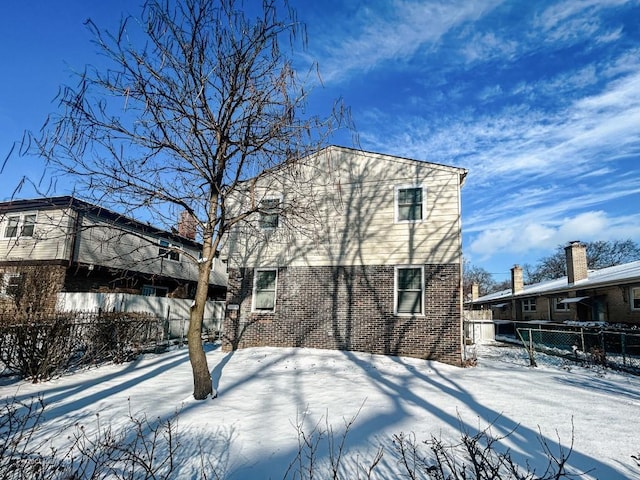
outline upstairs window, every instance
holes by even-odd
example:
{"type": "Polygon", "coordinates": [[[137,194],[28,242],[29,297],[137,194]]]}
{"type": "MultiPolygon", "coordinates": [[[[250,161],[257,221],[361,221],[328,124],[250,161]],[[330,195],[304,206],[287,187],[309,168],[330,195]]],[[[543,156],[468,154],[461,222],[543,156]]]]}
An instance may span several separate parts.
{"type": "Polygon", "coordinates": [[[424,282],[423,267],[397,267],[395,283],[396,285],[396,314],[401,315],[423,315],[424,282]]]}
{"type": "Polygon", "coordinates": [[[182,248],[179,245],[173,244],[165,240],[160,240],[159,243],[160,247],[159,248],[159,256],[163,258],[167,258],[174,261],[180,261],[180,254],[176,249],[182,248]]]}
{"type": "Polygon", "coordinates": [[[281,200],[282,199],[274,197],[275,198],[266,198],[260,201],[260,228],[268,230],[275,229],[279,226],[279,211],[281,200]]]}
{"type": "Polygon", "coordinates": [[[424,211],[424,188],[420,185],[416,185],[414,186],[404,186],[396,187],[395,193],[396,207],[396,222],[418,222],[423,220],[425,216],[424,211]]]}
{"type": "Polygon", "coordinates": [[[26,237],[33,237],[35,228],[36,218],[36,214],[30,214],[23,217],[21,236],[26,237]]]}
{"type": "Polygon", "coordinates": [[[277,269],[257,269],[255,272],[253,294],[253,310],[259,312],[271,312],[275,311],[277,280],[277,269]]]}
{"type": "Polygon", "coordinates": [[[32,214],[18,215],[7,216],[7,224],[5,230],[5,238],[29,237],[33,237],[35,228],[36,218],[36,213],[32,214]]]}
{"type": "Polygon", "coordinates": [[[536,310],[536,300],[535,298],[531,298],[529,299],[523,299],[522,302],[522,311],[525,312],[535,312],[536,310]]]}

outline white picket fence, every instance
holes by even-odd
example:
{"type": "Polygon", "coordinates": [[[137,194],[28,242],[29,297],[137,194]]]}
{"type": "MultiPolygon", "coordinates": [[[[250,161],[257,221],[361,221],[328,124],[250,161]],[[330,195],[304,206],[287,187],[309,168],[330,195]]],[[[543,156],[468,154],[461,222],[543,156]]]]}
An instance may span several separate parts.
{"type": "MultiPolygon", "coordinates": [[[[188,329],[190,308],[194,300],[162,297],[156,297],[119,293],[62,292],[58,294],[57,303],[57,310],[65,312],[137,312],[148,313],[166,322],[169,338],[184,338],[188,329]]],[[[210,301],[206,303],[203,325],[203,332],[209,336],[217,336],[222,329],[225,310],[225,302],[219,301],[210,301]]]]}

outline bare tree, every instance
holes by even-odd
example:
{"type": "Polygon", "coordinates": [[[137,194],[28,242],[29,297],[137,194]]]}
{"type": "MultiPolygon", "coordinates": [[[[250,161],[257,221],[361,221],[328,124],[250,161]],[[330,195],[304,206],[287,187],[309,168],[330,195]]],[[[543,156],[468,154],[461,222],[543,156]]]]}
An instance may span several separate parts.
{"type": "MultiPolygon", "coordinates": [[[[601,269],[633,261],[640,259],[640,245],[629,239],[627,240],[601,241],[585,242],[587,258],[587,265],[589,269],[601,269]]],[[[525,276],[527,279],[527,283],[537,283],[546,280],[558,278],[567,275],[564,245],[559,245],[556,250],[552,255],[541,258],[536,266],[525,266],[525,276]]]]}
{"type": "Polygon", "coordinates": [[[469,295],[473,284],[478,284],[479,292],[481,296],[495,291],[496,283],[491,273],[479,266],[472,265],[468,259],[463,259],[463,290],[465,295],[469,295]]]}
{"type": "Polygon", "coordinates": [[[326,120],[317,116],[298,117],[308,96],[291,60],[296,48],[305,45],[304,27],[287,4],[274,0],[241,3],[234,0],[183,0],[179,1],[149,0],[144,3],[140,19],[124,17],[116,33],[101,31],[93,22],[87,22],[101,54],[111,63],[109,68],[86,67],[76,87],[64,87],[57,96],[61,113],[50,118],[39,137],[31,136],[28,149],[44,156],[55,170],[64,175],[71,174],[78,180],[77,189],[87,198],[140,217],[142,209],[149,220],[171,224],[182,211],[193,217],[202,245],[201,258],[191,258],[199,267],[197,288],[191,312],[188,339],[196,400],[215,395],[201,340],[202,323],[212,264],[228,229],[260,210],[260,199],[252,196],[239,212],[228,213],[225,200],[239,189],[246,190],[247,178],[257,179],[318,149],[345,118],[338,102],[326,120]],[[288,43],[287,55],[280,47],[288,43]],[[244,6],[257,10],[242,11],[244,6]]]}

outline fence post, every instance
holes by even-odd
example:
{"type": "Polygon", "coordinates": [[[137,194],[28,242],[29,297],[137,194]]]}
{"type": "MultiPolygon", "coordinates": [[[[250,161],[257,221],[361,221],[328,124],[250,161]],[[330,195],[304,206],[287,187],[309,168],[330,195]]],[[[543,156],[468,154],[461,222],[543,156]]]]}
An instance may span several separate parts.
{"type": "Polygon", "coordinates": [[[626,334],[623,332],[620,333],[621,337],[621,348],[623,359],[623,366],[625,366],[625,368],[627,364],[626,359],[626,334]]]}
{"type": "Polygon", "coordinates": [[[580,329],[581,347],[582,352],[586,354],[585,344],[584,333],[584,329],[582,326],[580,329]]]}
{"type": "Polygon", "coordinates": [[[605,333],[603,330],[600,330],[600,341],[601,345],[602,355],[601,362],[602,360],[602,365],[605,366],[607,365],[607,354],[606,350],[605,333]]]}

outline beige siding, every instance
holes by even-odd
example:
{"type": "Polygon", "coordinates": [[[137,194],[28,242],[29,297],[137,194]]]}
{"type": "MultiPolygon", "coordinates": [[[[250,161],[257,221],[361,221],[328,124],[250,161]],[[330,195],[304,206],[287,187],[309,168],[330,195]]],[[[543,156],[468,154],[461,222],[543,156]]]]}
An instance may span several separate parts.
{"type": "Polygon", "coordinates": [[[460,169],[375,154],[364,153],[336,148],[331,148],[312,158],[269,179],[270,184],[263,180],[241,200],[244,206],[255,204],[263,197],[282,194],[284,209],[279,228],[273,231],[265,231],[256,226],[256,215],[252,223],[237,228],[230,237],[229,253],[233,262],[243,266],[360,265],[380,265],[440,263],[460,263],[460,169]],[[422,185],[426,192],[425,218],[420,223],[396,223],[395,194],[396,186],[422,185]]]}
{"type": "MultiPolygon", "coordinates": [[[[194,248],[182,245],[176,245],[179,249],[180,261],[160,256],[160,237],[141,233],[137,231],[107,223],[96,217],[88,215],[83,217],[82,222],[76,243],[76,259],[80,264],[105,266],[124,270],[128,270],[189,280],[197,281],[197,260],[199,256],[199,250],[194,248]]],[[[211,277],[211,282],[220,285],[225,284],[226,267],[221,262],[216,261],[211,277]]]]}
{"type": "Polygon", "coordinates": [[[74,214],[67,209],[14,212],[0,217],[0,261],[32,261],[55,260],[70,260],[72,238],[70,234],[74,220],[74,214]],[[11,216],[22,215],[36,214],[36,222],[32,237],[6,238],[7,218],[11,216]]]}

